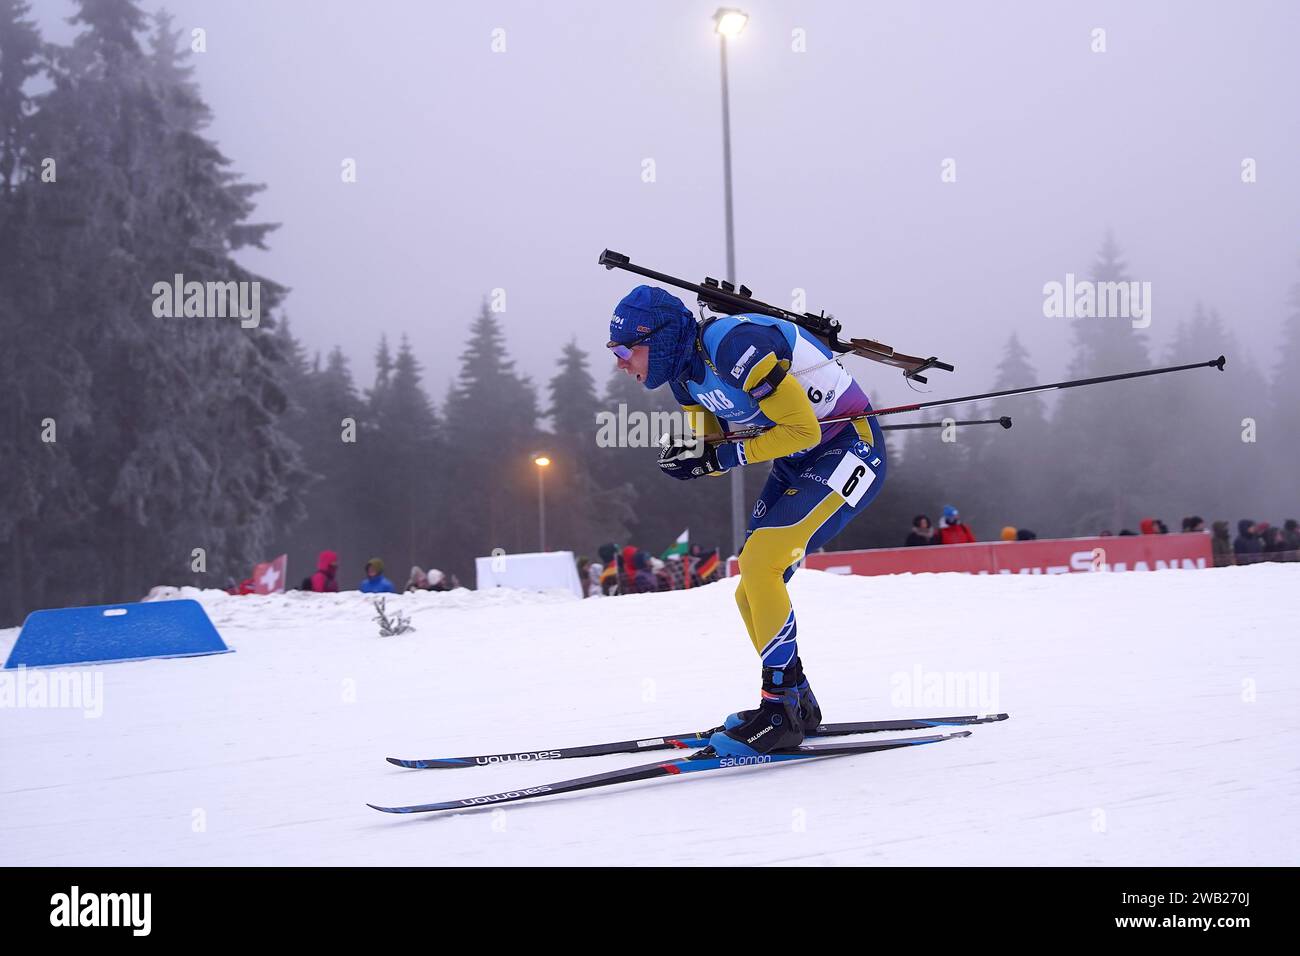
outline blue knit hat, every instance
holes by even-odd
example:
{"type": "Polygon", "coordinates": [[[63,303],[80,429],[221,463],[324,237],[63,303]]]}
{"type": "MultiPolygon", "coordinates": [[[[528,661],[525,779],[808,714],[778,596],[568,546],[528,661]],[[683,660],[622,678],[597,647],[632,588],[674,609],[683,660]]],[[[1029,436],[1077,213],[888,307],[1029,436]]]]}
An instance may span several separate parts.
{"type": "Polygon", "coordinates": [[[949,505],[945,505],[942,512],[943,518],[950,521],[953,519],[958,517],[959,513],[956,507],[949,505]]]}
{"type": "Polygon", "coordinates": [[[680,299],[660,288],[641,284],[621,300],[616,307],[610,325],[610,341],[624,345],[651,334],[644,342],[650,349],[645,387],[652,390],[671,380],[678,380],[688,367],[696,331],[696,324],[693,316],[680,299]]]}

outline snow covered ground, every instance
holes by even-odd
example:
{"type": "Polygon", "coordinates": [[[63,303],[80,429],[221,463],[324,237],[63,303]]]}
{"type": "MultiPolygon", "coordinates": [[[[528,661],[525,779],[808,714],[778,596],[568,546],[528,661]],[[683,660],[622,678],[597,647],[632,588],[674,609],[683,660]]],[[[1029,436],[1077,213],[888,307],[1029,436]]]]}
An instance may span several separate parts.
{"type": "MultiPolygon", "coordinates": [[[[945,575],[846,578],[801,570],[792,582],[806,667],[830,721],[1006,710],[1011,721],[977,727],[968,739],[826,762],[709,773],[451,815],[387,816],[365,807],[466,797],[646,762],[647,754],[445,771],[402,771],[383,760],[556,746],[702,729],[757,698],[758,663],[734,611],[731,581],[688,592],[581,601],[565,595],[464,591],[391,597],[388,605],[410,613],[417,633],[380,639],[363,595],[199,596],[235,654],[101,666],[103,715],[41,707],[0,708],[0,864],[454,864],[1300,864],[1300,564],[1214,570],[1020,577],[945,575]]],[[[0,631],[0,659],[17,639],[15,630],[0,631]]]]}

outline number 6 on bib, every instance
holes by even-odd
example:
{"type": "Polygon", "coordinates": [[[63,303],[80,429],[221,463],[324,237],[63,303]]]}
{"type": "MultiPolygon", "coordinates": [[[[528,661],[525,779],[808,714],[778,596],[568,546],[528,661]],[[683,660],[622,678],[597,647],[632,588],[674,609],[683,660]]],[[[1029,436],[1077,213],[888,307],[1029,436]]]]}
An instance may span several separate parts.
{"type": "Polygon", "coordinates": [[[877,475],[867,460],[862,455],[878,464],[880,460],[865,443],[858,442],[851,451],[847,451],[829,478],[829,484],[832,489],[843,497],[850,506],[855,507],[875,480],[877,475]]]}

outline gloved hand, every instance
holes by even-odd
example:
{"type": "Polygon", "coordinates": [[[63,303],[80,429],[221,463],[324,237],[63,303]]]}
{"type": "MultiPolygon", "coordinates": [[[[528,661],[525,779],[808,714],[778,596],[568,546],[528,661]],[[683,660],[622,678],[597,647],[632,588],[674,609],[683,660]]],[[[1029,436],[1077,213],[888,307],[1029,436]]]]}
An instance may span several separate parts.
{"type": "Polygon", "coordinates": [[[679,480],[687,480],[707,475],[721,473],[738,463],[735,450],[728,445],[717,445],[706,443],[695,437],[669,439],[664,445],[659,456],[659,466],[664,473],[679,480]]]}

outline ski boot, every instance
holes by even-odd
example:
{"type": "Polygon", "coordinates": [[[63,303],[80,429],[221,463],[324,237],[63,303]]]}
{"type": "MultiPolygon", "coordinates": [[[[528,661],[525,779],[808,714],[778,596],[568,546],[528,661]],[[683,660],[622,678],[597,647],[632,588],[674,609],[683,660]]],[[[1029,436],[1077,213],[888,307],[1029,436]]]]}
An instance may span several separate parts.
{"type": "Polygon", "coordinates": [[[798,747],[804,740],[804,730],[800,715],[800,697],[794,668],[764,668],[760,707],[734,716],[742,719],[739,723],[713,733],[708,744],[718,754],[723,756],[748,757],[761,756],[774,750],[798,747]]]}
{"type": "MultiPolygon", "coordinates": [[[[794,684],[799,694],[799,714],[805,735],[813,735],[822,721],[821,709],[806,677],[803,672],[801,659],[797,657],[791,666],[785,667],[786,680],[794,684]]],[[[727,716],[721,729],[730,730],[752,719],[757,710],[744,710],[727,716]]]]}

